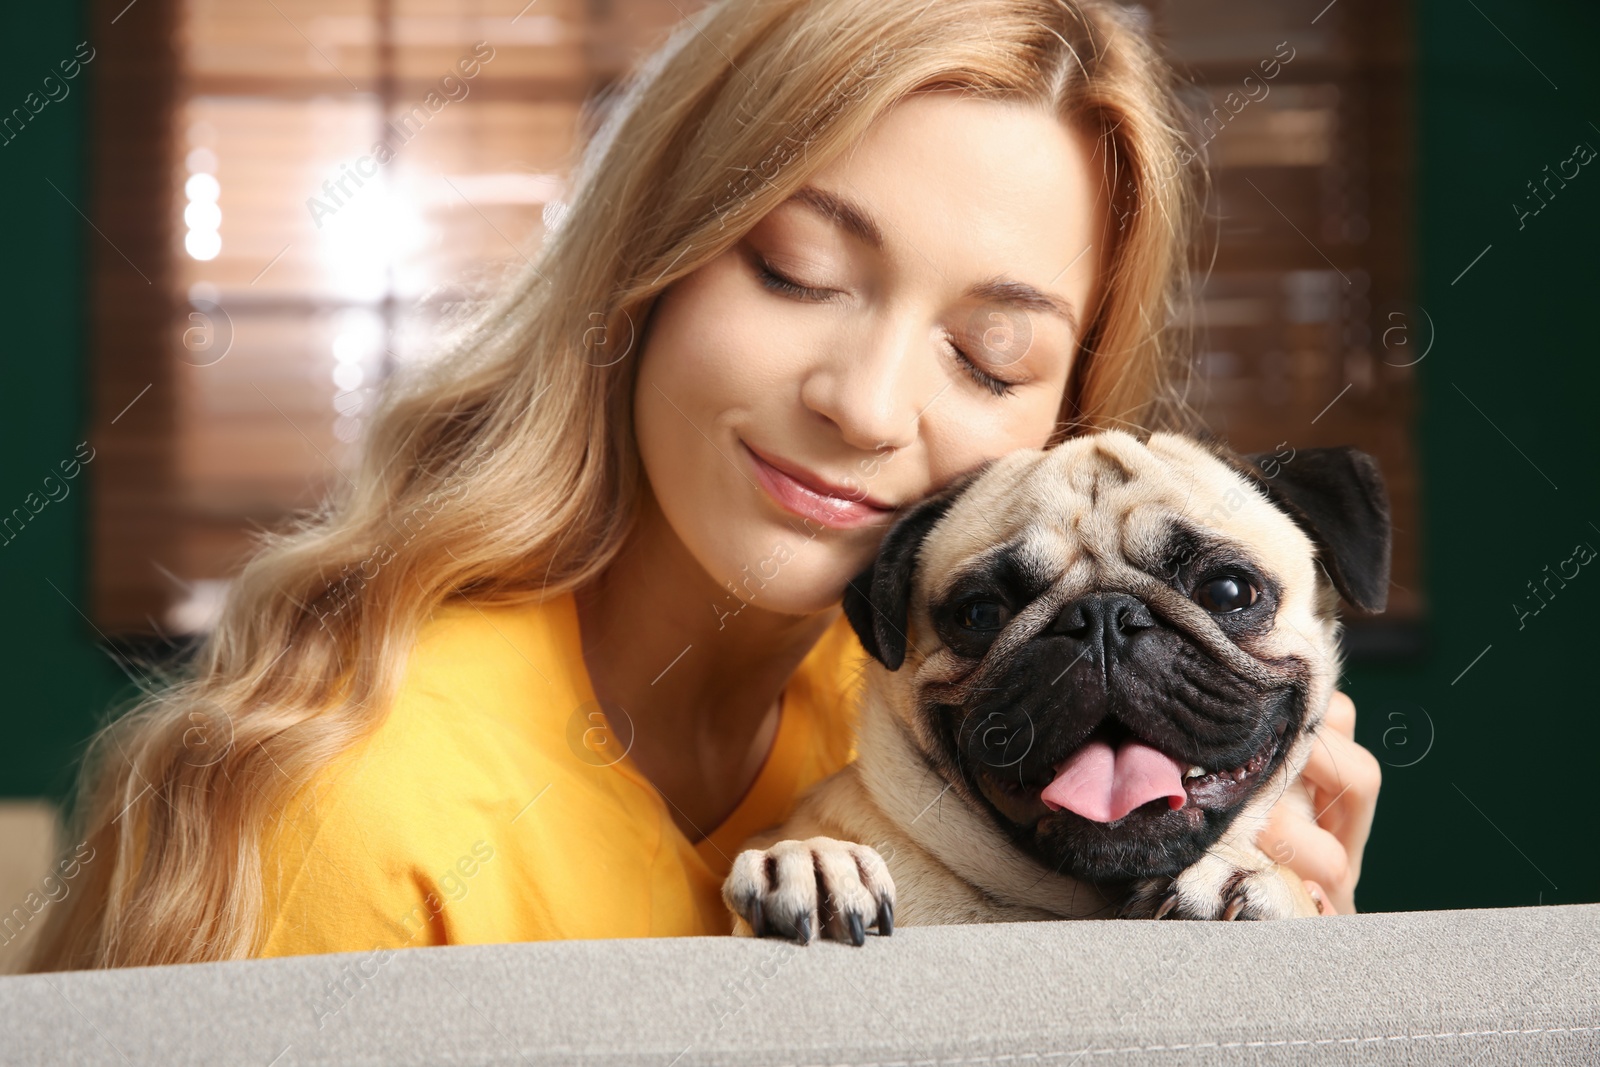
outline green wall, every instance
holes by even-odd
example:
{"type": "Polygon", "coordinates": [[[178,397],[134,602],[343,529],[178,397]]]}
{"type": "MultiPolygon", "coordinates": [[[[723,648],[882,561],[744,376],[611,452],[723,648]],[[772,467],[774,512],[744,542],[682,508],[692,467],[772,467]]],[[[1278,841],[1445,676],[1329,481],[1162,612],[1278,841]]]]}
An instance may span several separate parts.
{"type": "MultiPolygon", "coordinates": [[[[5,340],[0,341],[0,517],[25,504],[30,492],[47,499],[45,482],[87,437],[88,391],[85,277],[89,241],[102,241],[77,212],[88,212],[86,138],[94,60],[65,84],[67,96],[46,105],[0,147],[0,201],[5,207],[4,242],[0,246],[0,298],[4,303],[5,340]]],[[[0,700],[5,727],[0,752],[0,796],[58,795],[70,782],[69,766],[93,722],[126,680],[79,611],[87,605],[86,540],[88,488],[95,474],[92,462],[64,485],[69,495],[45,505],[9,544],[0,545],[0,587],[7,593],[7,609],[0,617],[0,669],[6,682],[0,700]]],[[[46,98],[44,78],[61,75],[60,61],[72,60],[87,35],[78,4],[17,5],[7,16],[7,32],[0,36],[0,116],[22,107],[30,93],[46,98]]]]}
{"type": "MultiPolygon", "coordinates": [[[[1389,765],[1358,901],[1364,910],[1521,905],[1600,900],[1600,837],[1593,828],[1590,794],[1600,752],[1600,715],[1586,667],[1600,660],[1597,626],[1583,608],[1600,589],[1587,566],[1538,613],[1520,623],[1511,604],[1534,605],[1525,584],[1557,569],[1581,540],[1600,548],[1600,508],[1594,507],[1598,385],[1592,338],[1600,212],[1600,166],[1587,166],[1519,230],[1512,203],[1530,201],[1524,183],[1557,168],[1580,140],[1600,148],[1599,72],[1588,53],[1600,35],[1600,11],[1584,3],[1537,2],[1422,0],[1418,10],[1418,183],[1419,300],[1437,328],[1434,346],[1419,367],[1426,589],[1433,610],[1427,659],[1401,667],[1353,666],[1346,684],[1359,710],[1359,738],[1389,765]]],[[[0,154],[7,238],[0,252],[7,330],[0,370],[0,511],[19,505],[85,437],[88,389],[83,281],[89,243],[101,241],[60,194],[87,211],[84,143],[91,62],[63,102],[49,104],[0,154]]],[[[0,619],[5,743],[0,745],[0,796],[62,795],[68,765],[97,716],[132,689],[73,605],[85,604],[86,489],[95,472],[90,464],[63,502],[49,504],[0,555],[0,575],[10,606],[0,619]]],[[[69,5],[35,5],[14,11],[0,47],[0,110],[17,106],[84,38],[81,13],[69,5]]]]}
{"type": "Polygon", "coordinates": [[[1358,738],[1389,764],[1357,902],[1370,910],[1526,905],[1600,900],[1600,841],[1592,814],[1600,725],[1594,684],[1584,671],[1600,663],[1600,628],[1586,607],[1600,595],[1600,566],[1566,565],[1578,575],[1538,613],[1520,620],[1512,605],[1538,607],[1525,584],[1556,571],[1581,541],[1600,549],[1595,465],[1600,437],[1594,334],[1600,206],[1600,159],[1582,168],[1539,214],[1519,221],[1512,203],[1534,203],[1524,183],[1556,170],[1580,141],[1600,149],[1599,75],[1591,50],[1600,33],[1600,8],[1588,3],[1422,0],[1418,9],[1418,182],[1419,298],[1436,326],[1436,345],[1420,365],[1426,593],[1431,603],[1430,653],[1425,663],[1403,669],[1353,668],[1349,690],[1358,708],[1358,738]]]}

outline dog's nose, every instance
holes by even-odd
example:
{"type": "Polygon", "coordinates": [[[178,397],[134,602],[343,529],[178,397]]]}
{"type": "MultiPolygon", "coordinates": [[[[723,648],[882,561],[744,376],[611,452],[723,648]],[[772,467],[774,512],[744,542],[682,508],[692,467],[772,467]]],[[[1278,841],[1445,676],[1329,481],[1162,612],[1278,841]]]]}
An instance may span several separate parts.
{"type": "Polygon", "coordinates": [[[1090,594],[1073,602],[1061,611],[1051,626],[1052,632],[1069,635],[1090,644],[1100,643],[1108,657],[1122,654],[1137,631],[1154,626],[1155,622],[1144,602],[1136,597],[1125,593],[1090,594]]]}

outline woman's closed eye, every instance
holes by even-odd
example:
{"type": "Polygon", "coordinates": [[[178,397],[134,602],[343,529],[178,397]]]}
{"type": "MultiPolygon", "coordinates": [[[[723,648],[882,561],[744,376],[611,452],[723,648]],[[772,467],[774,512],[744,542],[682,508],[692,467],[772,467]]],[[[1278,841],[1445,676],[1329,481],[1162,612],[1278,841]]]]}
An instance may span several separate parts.
{"type": "Polygon", "coordinates": [[[771,291],[797,298],[821,301],[829,299],[838,290],[806,286],[776,271],[766,259],[758,255],[754,259],[755,269],[762,284],[771,291]]]}
{"type": "Polygon", "coordinates": [[[1007,381],[993,376],[984,371],[953,341],[949,341],[950,346],[963,368],[974,381],[988,389],[996,396],[1007,396],[1013,393],[1017,383],[1007,381]]]}
{"type": "MultiPolygon", "coordinates": [[[[769,290],[792,298],[819,301],[826,301],[836,294],[837,290],[804,285],[780,273],[763,257],[755,254],[753,261],[757,275],[762,285],[769,290]]],[[[948,340],[950,348],[962,368],[974,382],[984,387],[997,396],[1005,396],[1013,393],[1017,383],[998,378],[982,370],[953,340],[948,340]]]]}

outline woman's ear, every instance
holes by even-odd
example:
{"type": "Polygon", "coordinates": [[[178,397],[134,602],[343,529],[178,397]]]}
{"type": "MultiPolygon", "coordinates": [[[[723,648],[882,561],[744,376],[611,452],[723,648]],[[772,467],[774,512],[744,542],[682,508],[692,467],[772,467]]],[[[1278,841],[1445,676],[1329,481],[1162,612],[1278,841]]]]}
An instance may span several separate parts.
{"type": "Polygon", "coordinates": [[[1287,462],[1272,452],[1242,455],[1260,488],[1308,534],[1319,549],[1319,557],[1336,589],[1351,606],[1372,614],[1385,610],[1390,574],[1392,539],[1390,505],[1382,475],[1373,456],[1348,446],[1297,449],[1287,462]]]}
{"type": "Polygon", "coordinates": [[[843,598],[843,610],[866,651],[893,672],[903,664],[906,649],[909,609],[916,559],[923,542],[957,499],[993,461],[989,460],[953,479],[950,483],[913,505],[886,533],[874,561],[848,582],[843,598]]]}

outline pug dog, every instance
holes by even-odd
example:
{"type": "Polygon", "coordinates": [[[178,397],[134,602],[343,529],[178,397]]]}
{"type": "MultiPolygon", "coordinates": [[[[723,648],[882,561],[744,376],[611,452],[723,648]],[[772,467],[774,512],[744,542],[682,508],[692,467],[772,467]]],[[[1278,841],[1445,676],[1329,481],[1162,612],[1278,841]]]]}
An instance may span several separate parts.
{"type": "Polygon", "coordinates": [[[1384,609],[1389,581],[1391,532],[1387,491],[1373,458],[1349,447],[1299,449],[1288,456],[1238,456],[1215,438],[1105,431],[987,461],[908,509],[887,532],[873,562],[849,584],[842,607],[870,658],[861,691],[855,760],[802,796],[788,821],[747,841],[721,888],[738,936],[820,937],[862,945],[867,927],[888,936],[895,925],[1115,917],[1247,920],[1318,914],[1304,883],[1253,843],[1271,808],[1284,797],[1311,816],[1309,797],[1298,780],[1341,671],[1339,599],[1366,613],[1384,609]]]}

